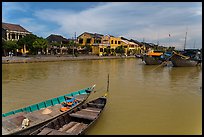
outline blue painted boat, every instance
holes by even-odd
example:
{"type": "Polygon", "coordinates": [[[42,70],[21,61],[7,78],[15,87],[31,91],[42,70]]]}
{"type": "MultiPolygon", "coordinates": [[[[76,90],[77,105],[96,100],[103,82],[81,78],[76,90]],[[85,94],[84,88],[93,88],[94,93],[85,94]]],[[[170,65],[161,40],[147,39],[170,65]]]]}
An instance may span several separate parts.
{"type": "Polygon", "coordinates": [[[83,104],[83,102],[87,100],[87,99],[93,91],[95,86],[94,84],[94,86],[83,89],[70,93],[50,99],[22,108],[10,111],[2,114],[2,134],[5,135],[16,135],[14,134],[23,135],[28,134],[34,131],[38,128],[44,125],[55,118],[56,118],[61,115],[68,111],[70,111],[75,108],[83,104]]]}

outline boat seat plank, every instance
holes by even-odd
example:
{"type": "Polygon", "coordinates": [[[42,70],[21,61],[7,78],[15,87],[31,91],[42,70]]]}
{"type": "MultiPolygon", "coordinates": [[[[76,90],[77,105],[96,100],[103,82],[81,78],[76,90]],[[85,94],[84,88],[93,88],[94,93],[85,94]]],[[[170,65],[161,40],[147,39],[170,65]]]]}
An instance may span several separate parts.
{"type": "Polygon", "coordinates": [[[77,113],[73,113],[69,115],[72,117],[81,118],[90,120],[94,120],[96,117],[97,116],[90,115],[86,115],[77,113]]]}
{"type": "Polygon", "coordinates": [[[73,134],[75,135],[78,134],[83,131],[83,129],[87,127],[88,125],[89,124],[79,123],[81,124],[77,126],[72,133],[73,134]]]}
{"type": "Polygon", "coordinates": [[[45,127],[41,132],[36,135],[72,135],[69,133],[63,132],[50,128],[45,127]]]}
{"type": "Polygon", "coordinates": [[[88,124],[80,123],[77,122],[74,126],[66,131],[68,133],[74,134],[75,135],[80,133],[87,125],[88,124]]]}
{"type": "Polygon", "coordinates": [[[82,109],[81,111],[85,111],[91,113],[97,113],[97,114],[101,112],[97,110],[86,109],[82,109]]]}
{"type": "Polygon", "coordinates": [[[87,111],[82,109],[81,111],[77,111],[76,114],[88,115],[92,116],[96,116],[100,113],[99,112],[95,112],[87,111]]]}
{"type": "Polygon", "coordinates": [[[99,108],[92,107],[88,107],[85,109],[97,111],[101,111],[101,109],[99,108]]]}
{"type": "Polygon", "coordinates": [[[46,134],[49,135],[74,135],[71,133],[63,132],[53,129],[50,133],[46,134]]]}
{"type": "Polygon", "coordinates": [[[69,122],[71,123],[64,125],[61,129],[60,127],[59,131],[65,131],[72,127],[76,124],[78,123],[76,122],[69,122]]]}
{"type": "Polygon", "coordinates": [[[88,124],[81,123],[77,123],[75,126],[65,132],[70,133],[75,135],[80,133],[87,125],[88,124]]]}
{"type": "Polygon", "coordinates": [[[93,107],[91,106],[95,107],[100,108],[103,106],[104,106],[104,104],[92,103],[88,103],[88,107],[89,106],[93,107]]]}
{"type": "Polygon", "coordinates": [[[46,128],[42,128],[44,129],[39,133],[36,135],[46,135],[52,131],[53,129],[45,127],[46,128]]]}

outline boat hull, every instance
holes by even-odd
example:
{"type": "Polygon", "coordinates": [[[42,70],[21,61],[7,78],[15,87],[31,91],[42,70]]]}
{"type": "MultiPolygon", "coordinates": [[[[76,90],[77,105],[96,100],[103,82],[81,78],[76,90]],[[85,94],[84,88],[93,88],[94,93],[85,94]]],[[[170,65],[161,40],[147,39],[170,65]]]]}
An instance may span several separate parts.
{"type": "MultiPolygon", "coordinates": [[[[90,94],[93,90],[93,87],[91,87],[67,94],[59,97],[44,101],[44,102],[47,106],[49,101],[50,105],[50,106],[42,108],[38,110],[32,111],[26,111],[27,110],[25,109],[21,109],[25,111],[16,113],[17,114],[6,113],[1,115],[5,117],[2,117],[2,134],[5,135],[25,135],[29,134],[42,126],[46,124],[57,117],[65,113],[70,111],[75,108],[83,104],[84,101],[88,98],[90,94]],[[59,110],[64,106],[62,106],[62,102],[66,101],[65,98],[69,98],[69,99],[73,98],[78,102],[72,106],[71,106],[69,110],[63,112],[59,110]],[[24,118],[28,118],[30,120],[29,125],[28,127],[24,128],[20,127],[22,126],[22,122],[24,118]],[[65,100],[60,100],[61,98],[62,96],[64,99],[65,100]],[[12,115],[7,115],[7,114],[11,114],[12,115]]],[[[43,103],[41,101],[40,103],[26,107],[25,108],[30,108],[28,110],[32,110],[34,105],[35,106],[41,107],[39,106],[43,103]]]]}
{"type": "Polygon", "coordinates": [[[90,128],[90,126],[94,124],[100,116],[104,109],[107,101],[106,97],[103,96],[98,98],[80,106],[76,108],[69,112],[67,112],[59,117],[49,122],[49,123],[30,134],[31,135],[84,135],[86,131],[90,128]]]}
{"type": "Polygon", "coordinates": [[[144,61],[146,65],[158,65],[162,63],[163,61],[158,57],[156,57],[144,55],[142,60],[144,61]]]}
{"type": "Polygon", "coordinates": [[[198,65],[199,61],[193,60],[191,59],[187,59],[181,56],[175,54],[171,57],[171,61],[174,67],[194,67],[198,65]]]}

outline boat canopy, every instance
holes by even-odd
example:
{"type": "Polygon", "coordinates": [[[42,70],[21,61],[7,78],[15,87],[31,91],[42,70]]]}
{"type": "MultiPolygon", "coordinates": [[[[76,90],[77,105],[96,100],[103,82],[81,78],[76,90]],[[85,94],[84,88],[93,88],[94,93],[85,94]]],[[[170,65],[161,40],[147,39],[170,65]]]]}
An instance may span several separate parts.
{"type": "Polygon", "coordinates": [[[153,56],[160,56],[164,53],[156,52],[151,52],[146,55],[153,56]]]}

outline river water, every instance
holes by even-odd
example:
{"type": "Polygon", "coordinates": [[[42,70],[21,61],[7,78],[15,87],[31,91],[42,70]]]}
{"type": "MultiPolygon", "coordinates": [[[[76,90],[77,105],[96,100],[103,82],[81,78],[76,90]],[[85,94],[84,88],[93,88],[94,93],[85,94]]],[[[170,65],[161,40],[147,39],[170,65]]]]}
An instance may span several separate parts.
{"type": "Polygon", "coordinates": [[[2,64],[2,113],[36,103],[48,99],[81,89],[91,86],[96,83],[96,93],[92,94],[88,100],[93,99],[104,94],[107,87],[107,75],[110,74],[110,83],[109,88],[108,101],[105,109],[98,121],[88,130],[87,135],[122,135],[165,134],[177,135],[192,134],[202,134],[202,67],[161,67],[144,65],[140,59],[131,58],[133,59],[115,59],[97,60],[75,61],[50,62],[42,63],[8,64],[2,64]]]}

